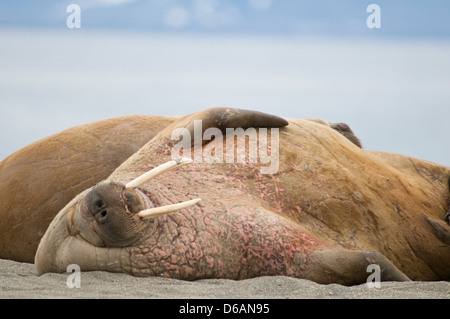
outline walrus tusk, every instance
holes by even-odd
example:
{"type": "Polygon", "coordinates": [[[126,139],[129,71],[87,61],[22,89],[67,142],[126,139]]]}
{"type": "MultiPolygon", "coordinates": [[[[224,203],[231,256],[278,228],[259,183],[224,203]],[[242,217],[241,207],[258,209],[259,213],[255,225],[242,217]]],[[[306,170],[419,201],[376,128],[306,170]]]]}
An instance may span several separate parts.
{"type": "Polygon", "coordinates": [[[138,216],[145,220],[146,219],[154,218],[155,217],[173,212],[178,211],[182,209],[187,208],[194,205],[200,201],[202,199],[198,198],[196,199],[176,204],[152,208],[140,211],[138,214],[138,216]]]}
{"type": "Polygon", "coordinates": [[[164,164],[158,166],[147,172],[143,174],[126,184],[126,188],[136,188],[141,185],[150,180],[161,174],[171,170],[175,168],[176,167],[192,163],[192,159],[186,158],[178,158],[180,159],[170,161],[164,164]]]}

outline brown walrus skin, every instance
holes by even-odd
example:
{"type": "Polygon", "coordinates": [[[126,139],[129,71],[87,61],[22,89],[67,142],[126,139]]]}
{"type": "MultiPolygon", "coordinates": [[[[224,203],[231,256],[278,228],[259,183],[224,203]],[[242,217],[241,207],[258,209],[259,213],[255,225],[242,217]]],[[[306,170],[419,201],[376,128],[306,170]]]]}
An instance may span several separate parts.
{"type": "MultiPolygon", "coordinates": [[[[38,272],[64,272],[69,264],[78,264],[82,271],[99,270],[128,273],[138,276],[160,276],[182,279],[220,278],[239,279],[268,275],[284,275],[313,280],[320,283],[338,283],[348,285],[364,283],[368,276],[367,267],[373,263],[381,267],[381,280],[446,280],[450,278],[450,246],[448,240],[449,226],[444,219],[448,210],[450,168],[437,164],[397,154],[364,150],[328,126],[313,121],[289,119],[287,127],[270,115],[263,125],[279,127],[279,168],[275,174],[261,174],[262,163],[197,163],[174,170],[145,183],[135,190],[128,189],[125,185],[150,169],[171,159],[171,150],[174,143],[170,136],[174,128],[184,127],[191,131],[192,120],[200,119],[219,123],[227,108],[203,111],[180,119],[163,129],[151,140],[119,166],[106,180],[83,191],[59,212],[47,230],[39,245],[35,259],[38,272]],[[183,202],[192,198],[202,198],[200,203],[175,213],[144,220],[138,216],[140,210],[183,202]]],[[[203,144],[204,150],[214,142],[217,150],[225,146],[222,140],[217,139],[203,144]]],[[[241,126],[253,127],[250,116],[241,126]]]]}
{"type": "Polygon", "coordinates": [[[108,176],[124,161],[155,136],[159,131],[173,122],[176,118],[144,115],[135,115],[114,118],[94,122],[72,128],[33,143],[5,158],[0,164],[0,258],[9,259],[24,262],[33,262],[38,243],[53,218],[72,198],[85,189],[94,185],[108,176]]]}

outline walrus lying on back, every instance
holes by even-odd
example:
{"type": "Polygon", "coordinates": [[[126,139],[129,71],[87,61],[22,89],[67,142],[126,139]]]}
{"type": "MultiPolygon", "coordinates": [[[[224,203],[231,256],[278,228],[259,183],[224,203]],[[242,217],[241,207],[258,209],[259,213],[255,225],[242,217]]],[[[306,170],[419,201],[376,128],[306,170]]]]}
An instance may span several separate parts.
{"type": "MultiPolygon", "coordinates": [[[[35,264],[39,273],[66,271],[68,264],[78,264],[82,271],[97,270],[128,273],[137,276],[162,276],[187,280],[206,278],[244,279],[257,276],[282,275],[308,279],[321,283],[360,284],[366,282],[370,267],[377,266],[381,280],[444,280],[450,278],[450,244],[447,238],[449,226],[443,219],[448,210],[450,168],[398,154],[363,150],[327,124],[304,120],[284,119],[274,116],[242,110],[220,108],[199,112],[179,119],[164,128],[101,182],[82,191],[58,213],[42,238],[36,253],[35,264]],[[232,162],[222,161],[228,154],[243,155],[241,145],[250,150],[256,144],[261,156],[262,145],[269,149],[267,140],[278,164],[275,173],[262,173],[266,163],[260,156],[259,161],[232,162]],[[182,156],[188,158],[200,151],[201,156],[214,155],[218,161],[194,161],[174,156],[174,139],[181,131],[184,136],[200,135],[193,147],[183,147],[182,156]],[[241,130],[227,130],[230,125],[245,127],[260,126],[255,140],[241,130]],[[205,123],[200,132],[196,131],[196,120],[205,123]]],[[[346,133],[348,128],[336,125],[346,133]]]]}
{"type": "MultiPolygon", "coordinates": [[[[82,125],[65,131],[32,144],[13,154],[0,163],[0,217],[2,221],[0,225],[0,257],[20,261],[32,262],[40,239],[56,214],[74,197],[82,191],[105,179],[123,162],[159,133],[176,122],[184,124],[192,117],[188,116],[181,118],[139,115],[110,119],[82,125]]],[[[280,118],[257,112],[225,108],[215,108],[201,112],[205,123],[209,121],[211,126],[218,125],[224,127],[278,127],[286,125],[280,118]]],[[[314,120],[336,130],[357,146],[362,147],[360,142],[347,125],[329,123],[323,120],[314,120]]]]}

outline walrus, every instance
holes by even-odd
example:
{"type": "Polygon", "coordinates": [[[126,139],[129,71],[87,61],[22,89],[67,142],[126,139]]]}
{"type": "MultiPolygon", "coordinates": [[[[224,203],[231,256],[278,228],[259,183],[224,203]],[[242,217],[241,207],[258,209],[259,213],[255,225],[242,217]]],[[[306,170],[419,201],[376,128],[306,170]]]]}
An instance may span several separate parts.
{"type": "MultiPolygon", "coordinates": [[[[17,151],[0,162],[0,258],[33,263],[38,244],[50,223],[57,214],[71,199],[84,190],[107,178],[120,164],[137,151],[163,129],[178,120],[188,121],[190,117],[147,115],[132,115],[110,118],[73,127],[33,143],[17,151]]],[[[267,125],[272,117],[260,112],[231,108],[212,108],[202,112],[204,121],[204,129],[214,126],[223,128],[230,127],[246,127],[247,123],[255,127],[267,125]]],[[[331,126],[327,121],[324,125],[331,126]]]]}
{"type": "MultiPolygon", "coordinates": [[[[443,236],[449,227],[444,220],[448,207],[450,167],[397,154],[365,150],[329,126],[309,120],[283,119],[271,116],[261,122],[252,123],[252,116],[239,117],[239,113],[231,109],[201,111],[175,121],[159,132],[147,143],[125,161],[105,180],[79,193],[56,216],[40,241],[34,260],[38,273],[65,272],[69,264],[78,264],[82,271],[98,270],[127,273],[137,276],[160,276],[188,280],[211,278],[241,279],[269,275],[282,275],[308,279],[320,283],[359,284],[367,281],[369,265],[377,265],[381,272],[381,280],[447,280],[450,276],[450,245],[443,236]],[[256,142],[271,141],[273,136],[279,137],[279,168],[275,174],[260,174],[264,165],[261,161],[240,163],[192,161],[195,149],[184,149],[179,158],[172,158],[172,151],[179,141],[173,139],[174,129],[185,129],[192,134],[194,120],[212,124],[203,126],[204,132],[218,123],[220,132],[233,122],[221,120],[231,113],[240,126],[251,127],[256,123],[268,130],[259,132],[256,142]]],[[[201,149],[216,154],[227,150],[224,139],[201,140],[201,149]]],[[[243,139],[247,150],[251,149],[252,140],[244,135],[234,135],[236,152],[239,139],[243,139]]]]}

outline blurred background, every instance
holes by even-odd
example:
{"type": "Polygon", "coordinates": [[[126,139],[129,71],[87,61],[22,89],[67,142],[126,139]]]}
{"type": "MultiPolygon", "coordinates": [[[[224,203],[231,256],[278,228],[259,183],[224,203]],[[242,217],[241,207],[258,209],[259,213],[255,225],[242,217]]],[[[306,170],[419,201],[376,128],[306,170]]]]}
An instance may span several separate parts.
{"type": "Polygon", "coordinates": [[[332,122],[347,122],[361,139],[366,149],[396,152],[450,166],[450,2],[442,0],[370,0],[78,0],[64,1],[0,0],[0,160],[17,150],[37,140],[73,126],[114,116],[134,114],[185,115],[215,106],[225,106],[252,109],[290,118],[322,118],[332,122]],[[367,12],[369,4],[379,5],[379,28],[369,28],[367,21],[375,22],[375,11],[367,12]],[[78,20],[73,10],[66,11],[70,4],[77,4],[80,9],[78,20]],[[81,28],[69,28],[78,22],[81,28]]]}

